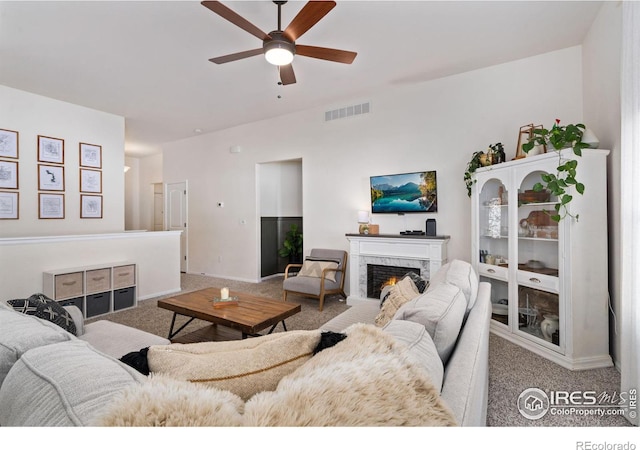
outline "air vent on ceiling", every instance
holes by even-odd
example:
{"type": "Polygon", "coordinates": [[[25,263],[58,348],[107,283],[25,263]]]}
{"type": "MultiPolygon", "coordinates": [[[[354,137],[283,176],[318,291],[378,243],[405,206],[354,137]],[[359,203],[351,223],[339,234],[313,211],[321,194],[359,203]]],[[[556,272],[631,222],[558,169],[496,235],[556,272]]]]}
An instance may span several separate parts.
{"type": "Polygon", "coordinates": [[[329,121],[370,113],[370,102],[360,103],[362,104],[353,105],[325,112],[325,121],[329,121]]]}

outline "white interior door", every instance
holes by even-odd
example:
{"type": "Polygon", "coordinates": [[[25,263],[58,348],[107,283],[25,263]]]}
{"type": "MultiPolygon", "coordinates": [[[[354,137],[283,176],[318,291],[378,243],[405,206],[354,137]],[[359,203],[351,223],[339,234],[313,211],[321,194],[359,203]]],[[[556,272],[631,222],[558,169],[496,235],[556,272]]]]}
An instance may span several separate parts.
{"type": "Polygon", "coordinates": [[[188,231],[187,210],[187,181],[176,183],[168,183],[166,188],[167,192],[166,196],[166,209],[167,229],[171,231],[182,230],[181,238],[180,267],[181,272],[187,272],[188,261],[187,258],[187,235],[188,231]]]}
{"type": "Polygon", "coordinates": [[[153,227],[154,231],[161,231],[165,229],[164,218],[164,187],[162,183],[156,183],[153,185],[154,191],[154,218],[153,227]]]}

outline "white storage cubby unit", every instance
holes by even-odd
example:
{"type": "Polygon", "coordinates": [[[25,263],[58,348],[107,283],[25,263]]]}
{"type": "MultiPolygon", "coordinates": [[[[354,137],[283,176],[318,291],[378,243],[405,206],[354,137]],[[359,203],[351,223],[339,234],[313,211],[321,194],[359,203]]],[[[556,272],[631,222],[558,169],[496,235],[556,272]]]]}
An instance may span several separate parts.
{"type": "Polygon", "coordinates": [[[137,267],[135,263],[129,262],[116,263],[65,269],[43,272],[43,293],[63,305],[76,305],[82,310],[85,318],[89,318],[132,307],[137,305],[136,287],[137,277],[137,267]]]}
{"type": "Polygon", "coordinates": [[[482,280],[492,284],[492,312],[491,331],[571,370],[587,369],[612,365],[609,348],[607,217],[607,188],[606,175],[608,150],[586,149],[577,157],[571,149],[563,149],[559,155],[556,151],[477,169],[472,190],[472,262],[482,280]],[[568,205],[571,214],[579,219],[567,216],[555,223],[547,212],[554,214],[558,199],[548,194],[533,192],[533,185],[541,181],[541,174],[556,173],[560,158],[578,160],[576,179],[585,185],[584,195],[572,191],[573,199],[568,205]]]}

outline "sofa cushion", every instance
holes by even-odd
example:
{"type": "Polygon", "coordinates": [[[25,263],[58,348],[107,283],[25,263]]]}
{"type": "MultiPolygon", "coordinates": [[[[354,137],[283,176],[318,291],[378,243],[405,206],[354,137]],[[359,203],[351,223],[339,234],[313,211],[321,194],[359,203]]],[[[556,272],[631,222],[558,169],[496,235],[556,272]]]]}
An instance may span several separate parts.
{"type": "Polygon", "coordinates": [[[433,339],[439,355],[445,365],[456,343],[466,312],[466,297],[459,287],[446,283],[440,283],[434,287],[429,289],[423,294],[402,306],[394,318],[400,320],[407,320],[419,323],[424,326],[433,339]]]}
{"type": "Polygon", "coordinates": [[[313,356],[314,349],[320,341],[321,330],[293,331],[271,334],[259,337],[237,341],[221,342],[207,342],[191,344],[173,344],[165,346],[150,346],[147,356],[149,368],[152,374],[168,375],[178,379],[231,391],[246,400],[257,392],[268,390],[274,390],[282,377],[292,372],[313,356]]]}
{"type": "Polygon", "coordinates": [[[467,301],[466,310],[468,312],[472,308],[476,300],[477,296],[479,279],[477,274],[469,262],[459,260],[453,260],[440,268],[431,278],[429,287],[427,291],[442,283],[449,283],[459,287],[463,292],[467,301]]]}
{"type": "Polygon", "coordinates": [[[75,335],[77,334],[76,327],[72,317],[66,309],[57,302],[48,298],[43,294],[33,294],[27,299],[18,299],[6,301],[11,306],[18,312],[28,315],[33,315],[42,319],[47,320],[57,325],[68,332],[75,335]]]}
{"type": "Polygon", "coordinates": [[[444,375],[444,367],[432,338],[423,325],[415,322],[403,320],[391,320],[382,330],[391,335],[398,341],[407,346],[408,350],[407,356],[412,359],[415,364],[421,366],[425,369],[434,385],[440,393],[442,386],[444,375]]]}
{"type": "Polygon", "coordinates": [[[387,324],[393,317],[401,306],[416,297],[419,293],[414,283],[410,277],[404,277],[394,285],[392,287],[387,298],[384,302],[379,312],[374,321],[377,326],[381,327],[387,324]]]}
{"type": "Polygon", "coordinates": [[[378,304],[375,302],[368,301],[356,304],[350,307],[345,311],[330,320],[321,326],[322,330],[337,332],[341,332],[354,323],[368,323],[373,324],[380,311],[378,304]]]}
{"type": "Polygon", "coordinates": [[[23,354],[33,348],[75,339],[75,337],[51,322],[16,312],[4,302],[0,302],[0,386],[10,369],[23,354]]]}
{"type": "Polygon", "coordinates": [[[153,345],[166,345],[171,343],[168,339],[137,329],[111,321],[105,320],[100,320],[87,324],[84,329],[84,333],[78,338],[89,343],[98,350],[114,358],[118,359],[131,352],[153,345]]]}
{"type": "Polygon", "coordinates": [[[133,369],[99,352],[85,342],[76,339],[68,342],[62,342],[32,349],[26,352],[12,368],[0,389],[0,426],[88,426],[117,393],[129,386],[140,383],[146,379],[133,369]]]}
{"type": "MultiPolygon", "coordinates": [[[[302,277],[322,278],[324,269],[338,269],[338,263],[334,261],[329,261],[312,258],[307,258],[304,262],[297,276],[302,277]]],[[[336,282],[335,271],[332,270],[325,273],[325,279],[336,282]]]]}

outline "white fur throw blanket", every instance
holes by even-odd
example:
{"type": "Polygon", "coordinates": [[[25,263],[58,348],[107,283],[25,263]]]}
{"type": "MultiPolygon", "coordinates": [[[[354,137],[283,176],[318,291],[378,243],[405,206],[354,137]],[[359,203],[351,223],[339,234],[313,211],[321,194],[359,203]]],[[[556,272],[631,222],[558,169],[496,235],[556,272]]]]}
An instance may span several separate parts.
{"type": "Polygon", "coordinates": [[[275,391],[267,391],[256,394],[246,402],[233,393],[160,376],[151,376],[148,382],[124,391],[109,406],[96,425],[106,426],[456,426],[454,416],[445,405],[423,369],[406,358],[406,347],[374,325],[356,324],[345,330],[348,337],[334,346],[320,352],[291,374],[282,378],[275,391]]]}

